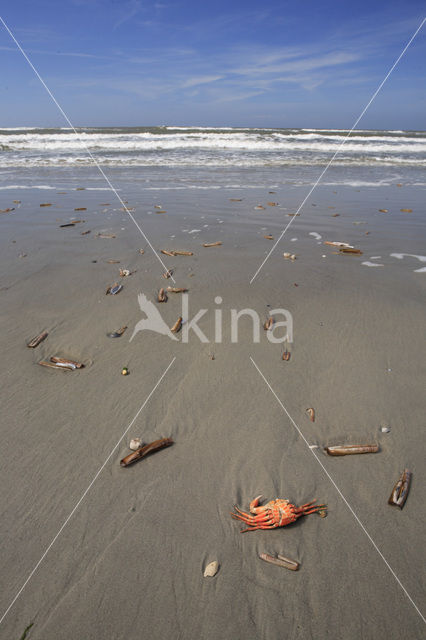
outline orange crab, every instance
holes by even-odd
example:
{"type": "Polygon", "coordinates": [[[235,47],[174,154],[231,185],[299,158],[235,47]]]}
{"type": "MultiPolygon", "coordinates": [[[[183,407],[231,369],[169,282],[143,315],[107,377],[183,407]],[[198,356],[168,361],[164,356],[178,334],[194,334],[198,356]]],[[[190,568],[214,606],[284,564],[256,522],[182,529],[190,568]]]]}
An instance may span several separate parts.
{"type": "Polygon", "coordinates": [[[272,529],[285,526],[295,521],[302,516],[321,511],[326,509],[326,505],[314,505],[316,499],[299,507],[292,504],[286,499],[279,499],[273,500],[262,506],[258,506],[262,494],[251,501],[250,506],[250,511],[254,516],[240,510],[235,504],[234,508],[238,513],[231,513],[232,517],[242,521],[249,526],[240,533],[261,529],[272,529]]]}

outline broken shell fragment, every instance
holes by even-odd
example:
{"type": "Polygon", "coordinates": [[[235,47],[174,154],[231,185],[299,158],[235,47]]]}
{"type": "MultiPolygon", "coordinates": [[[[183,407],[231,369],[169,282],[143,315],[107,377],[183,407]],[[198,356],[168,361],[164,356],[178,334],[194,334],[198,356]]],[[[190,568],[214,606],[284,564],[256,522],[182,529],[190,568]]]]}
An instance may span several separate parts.
{"type": "Polygon", "coordinates": [[[284,252],[283,255],[283,256],[285,259],[289,259],[294,261],[296,259],[296,255],[288,252],[284,252]]]}
{"type": "Polygon", "coordinates": [[[180,330],[182,326],[182,317],[179,317],[177,321],[175,323],[170,329],[172,333],[178,333],[180,330]]]}
{"type": "Polygon", "coordinates": [[[133,440],[132,438],[129,444],[129,448],[134,451],[138,450],[142,446],[142,442],[140,438],[134,438],[133,440]]]}
{"type": "Polygon", "coordinates": [[[324,244],[327,245],[338,247],[341,248],[339,247],[353,248],[353,246],[349,244],[344,242],[332,241],[324,241],[324,244]]]}
{"type": "Polygon", "coordinates": [[[312,423],[313,422],[315,421],[315,412],[314,408],[308,408],[307,410],[306,408],[306,413],[307,413],[312,423]]]}
{"type": "Polygon", "coordinates": [[[163,278],[167,279],[171,277],[173,275],[173,271],[174,270],[170,269],[168,270],[164,273],[163,274],[163,278]]]}
{"type": "Polygon", "coordinates": [[[282,355],[282,360],[287,361],[289,361],[292,353],[287,350],[285,350],[282,355]]]}
{"type": "Polygon", "coordinates": [[[400,507],[402,509],[404,505],[407,498],[411,482],[412,477],[412,473],[407,469],[405,469],[398,480],[394,487],[388,502],[391,505],[400,507]]]}
{"type": "Polygon", "coordinates": [[[184,293],[188,291],[188,289],[186,288],[181,288],[168,286],[167,289],[168,292],[179,293],[184,293]]]}
{"type": "Polygon", "coordinates": [[[388,210],[386,209],[379,209],[379,212],[386,213],[388,213],[388,210]]]}
{"type": "Polygon", "coordinates": [[[127,367],[123,367],[121,371],[121,373],[124,377],[125,376],[129,375],[129,369],[127,367]]]}
{"type": "Polygon", "coordinates": [[[143,446],[137,449],[134,453],[130,454],[124,458],[120,462],[120,466],[125,467],[129,466],[135,462],[141,459],[149,454],[157,451],[161,449],[169,446],[173,444],[173,440],[170,438],[163,438],[143,446]]]}
{"type": "Polygon", "coordinates": [[[272,240],[275,238],[271,235],[265,235],[263,236],[265,239],[272,240]]]}
{"type": "Polygon", "coordinates": [[[127,326],[124,326],[119,329],[118,330],[107,334],[107,337],[112,338],[116,338],[121,337],[127,328],[127,326]]]}
{"type": "Polygon", "coordinates": [[[167,302],[167,295],[164,289],[165,288],[161,288],[158,293],[158,294],[157,298],[158,302],[167,302]]]}
{"type": "Polygon", "coordinates": [[[371,444],[367,445],[345,445],[325,447],[326,454],[333,456],[340,456],[356,454],[371,453],[375,453],[379,451],[379,445],[375,444],[371,444]]]}
{"type": "Polygon", "coordinates": [[[265,208],[265,207],[261,205],[259,205],[255,206],[255,209],[258,210],[264,210],[265,208]]]}
{"type": "Polygon", "coordinates": [[[27,342],[27,347],[31,348],[35,348],[36,347],[48,336],[48,332],[45,331],[40,334],[32,339],[28,344],[27,342]]]}
{"type": "Polygon", "coordinates": [[[122,277],[130,276],[131,274],[130,270],[126,269],[119,268],[119,275],[122,277]]]}
{"type": "Polygon", "coordinates": [[[114,283],[114,284],[108,287],[106,291],[106,295],[115,295],[119,293],[123,288],[123,285],[122,285],[118,283],[114,283]]]}
{"type": "Polygon", "coordinates": [[[167,250],[163,250],[162,248],[161,252],[162,254],[167,255],[173,257],[175,256],[175,253],[171,251],[167,250]]]}
{"type": "Polygon", "coordinates": [[[219,567],[219,565],[218,561],[211,561],[206,567],[204,571],[204,577],[214,577],[218,571],[219,567]]]}
{"type": "Polygon", "coordinates": [[[271,316],[264,322],[263,326],[264,330],[268,330],[272,329],[274,322],[273,317],[271,316]]]}
{"type": "Polygon", "coordinates": [[[271,564],[292,570],[293,571],[297,571],[299,567],[299,563],[295,561],[289,559],[281,555],[279,555],[276,557],[266,553],[259,554],[259,558],[271,564]]]}

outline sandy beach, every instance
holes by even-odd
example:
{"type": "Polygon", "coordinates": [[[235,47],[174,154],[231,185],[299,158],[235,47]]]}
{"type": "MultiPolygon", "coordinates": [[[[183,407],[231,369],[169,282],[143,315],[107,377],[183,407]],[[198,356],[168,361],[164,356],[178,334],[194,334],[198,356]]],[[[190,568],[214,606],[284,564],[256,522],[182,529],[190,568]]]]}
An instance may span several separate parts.
{"type": "MultiPolygon", "coordinates": [[[[306,187],[290,186],[193,191],[141,191],[128,185],[119,192],[155,249],[183,249],[193,256],[160,256],[167,268],[172,268],[175,286],[189,288],[190,318],[200,309],[208,310],[198,324],[210,341],[203,344],[192,331],[187,344],[147,330],[130,335],[143,315],[138,305],[139,292],[154,302],[158,288],[174,284],[162,277],[164,269],[113,193],[93,189],[105,187],[100,175],[87,182],[79,173],[62,189],[9,189],[1,192],[0,209],[15,208],[0,216],[2,376],[1,401],[2,564],[0,598],[3,613],[26,584],[2,624],[0,638],[18,640],[28,625],[30,640],[160,639],[388,639],[424,637],[424,625],[420,615],[425,597],[424,479],[424,317],[426,224],[423,187],[394,185],[374,188],[319,186],[251,285],[250,280],[273,245],[276,240],[305,195],[306,187]],[[284,528],[240,534],[243,525],[229,516],[235,504],[247,512],[251,500],[261,493],[266,501],[285,497],[297,506],[315,499],[329,506],[326,519],[313,513],[284,528]],[[259,343],[253,343],[251,320],[240,319],[238,343],[231,343],[230,312],[253,308],[264,321],[270,309],[283,308],[292,313],[294,334],[289,362],[282,361],[283,345],[270,343],[262,328],[259,343]],[[175,444],[128,468],[119,467],[134,436],[146,443],[169,436],[175,444]],[[403,468],[413,471],[412,487],[403,510],[386,503],[403,468]],[[330,457],[323,451],[326,445],[378,443],[377,454],[330,457]],[[58,371],[37,365],[55,354],[85,363],[84,370],[58,371]],[[297,573],[262,562],[259,553],[281,554],[301,563],[297,573]],[[361,250],[363,255],[343,255],[323,241],[344,241],[361,250]],[[223,342],[215,342],[215,309],[222,309],[223,342]],[[202,577],[207,563],[217,559],[220,571],[212,578],[202,577]],[[25,344],[43,330],[50,335],[34,350],[25,344]],[[115,296],[105,295],[106,288],[119,280],[124,289],[115,296]],[[105,335],[125,325],[129,328],[118,340],[105,335]],[[305,414],[308,407],[315,408],[315,423],[305,414]],[[74,219],[85,220],[70,227],[59,227],[74,219]],[[297,255],[295,260],[283,259],[284,251],[297,255]],[[120,267],[134,273],[120,279],[120,267]],[[223,245],[207,248],[201,245],[218,241],[223,245]]],[[[169,328],[181,314],[181,294],[170,293],[167,303],[157,306],[169,328]]]]}

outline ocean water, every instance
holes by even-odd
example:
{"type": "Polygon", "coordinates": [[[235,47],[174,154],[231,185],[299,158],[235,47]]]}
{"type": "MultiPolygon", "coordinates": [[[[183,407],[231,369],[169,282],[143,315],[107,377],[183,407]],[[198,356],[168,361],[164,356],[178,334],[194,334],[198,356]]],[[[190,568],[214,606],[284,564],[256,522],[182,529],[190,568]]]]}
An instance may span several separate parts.
{"type": "Polygon", "coordinates": [[[342,130],[179,127],[164,126],[132,128],[79,128],[77,133],[70,129],[44,129],[30,128],[0,129],[0,188],[34,186],[55,188],[74,179],[81,179],[88,167],[93,169],[94,163],[88,151],[107,174],[125,181],[140,182],[141,188],[160,188],[166,175],[169,186],[175,188],[215,188],[239,186],[259,186],[265,182],[278,184],[313,184],[337,152],[321,183],[333,185],[372,186],[397,183],[398,181],[421,186],[426,185],[426,131],[394,131],[358,130],[351,133],[342,130]]]}

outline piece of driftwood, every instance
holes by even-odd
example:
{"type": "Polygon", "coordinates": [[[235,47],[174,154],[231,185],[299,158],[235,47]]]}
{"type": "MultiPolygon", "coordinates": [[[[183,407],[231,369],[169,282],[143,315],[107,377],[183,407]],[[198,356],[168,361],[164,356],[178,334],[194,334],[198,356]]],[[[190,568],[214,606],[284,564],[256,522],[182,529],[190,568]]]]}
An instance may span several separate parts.
{"type": "Polygon", "coordinates": [[[411,482],[412,476],[412,472],[407,469],[405,469],[398,480],[394,487],[388,502],[390,505],[397,506],[402,509],[404,505],[407,498],[411,482]]]}
{"type": "Polygon", "coordinates": [[[61,223],[60,228],[70,227],[74,227],[75,225],[75,223],[73,222],[69,223],[62,224],[61,223]]]}
{"type": "Polygon", "coordinates": [[[271,555],[266,553],[262,553],[258,556],[263,560],[271,564],[289,569],[293,571],[297,571],[299,567],[299,563],[295,561],[289,559],[279,554],[277,557],[271,555]]]}
{"type": "Polygon", "coordinates": [[[174,252],[167,250],[163,250],[162,248],[161,252],[162,254],[167,255],[173,257],[175,256],[175,252],[174,252]]]}
{"type": "Polygon", "coordinates": [[[216,241],[218,242],[204,243],[203,242],[203,247],[209,248],[207,247],[213,247],[222,245],[222,242],[220,241],[216,241]]]}
{"type": "Polygon", "coordinates": [[[126,467],[143,458],[152,453],[169,446],[173,444],[173,440],[170,438],[163,438],[143,446],[138,449],[121,460],[119,464],[123,467],[126,467]]]}
{"type": "Polygon", "coordinates": [[[326,454],[333,456],[339,456],[355,454],[371,453],[375,453],[379,451],[379,445],[375,444],[370,444],[368,445],[339,445],[335,446],[325,447],[326,454]]]}
{"type": "Polygon", "coordinates": [[[36,347],[48,336],[48,333],[49,332],[45,331],[40,334],[32,339],[27,345],[27,347],[31,348],[35,348],[36,347]]]}

